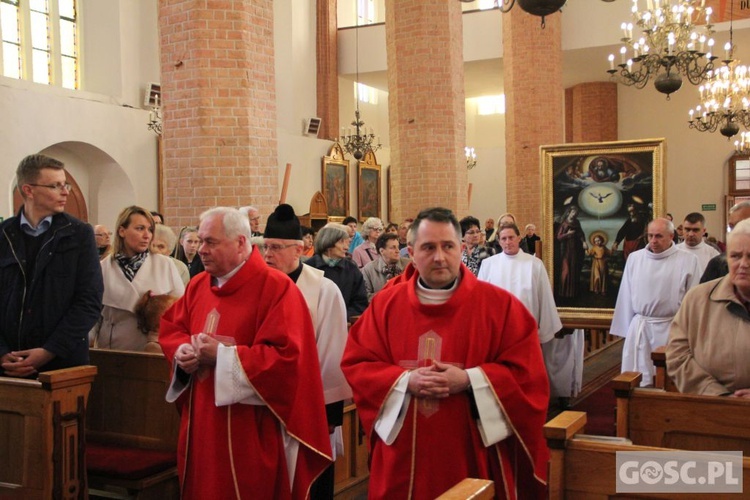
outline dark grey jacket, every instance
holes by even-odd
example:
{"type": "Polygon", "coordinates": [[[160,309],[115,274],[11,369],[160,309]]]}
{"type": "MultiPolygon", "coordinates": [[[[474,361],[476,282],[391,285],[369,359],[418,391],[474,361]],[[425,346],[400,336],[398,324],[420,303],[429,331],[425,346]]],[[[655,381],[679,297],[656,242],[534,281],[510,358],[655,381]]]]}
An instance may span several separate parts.
{"type": "Polygon", "coordinates": [[[39,371],[70,367],[88,363],[88,333],[101,315],[103,284],[99,259],[91,226],[65,213],[54,214],[51,226],[42,236],[43,242],[36,258],[34,276],[27,276],[25,270],[26,253],[19,215],[0,223],[0,356],[12,351],[43,347],[57,356],[39,371]]]}

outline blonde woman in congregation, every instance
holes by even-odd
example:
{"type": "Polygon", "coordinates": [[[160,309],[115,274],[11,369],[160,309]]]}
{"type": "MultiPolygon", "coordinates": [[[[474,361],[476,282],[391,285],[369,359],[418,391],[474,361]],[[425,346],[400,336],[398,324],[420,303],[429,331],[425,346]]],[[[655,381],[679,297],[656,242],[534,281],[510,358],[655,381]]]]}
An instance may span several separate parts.
{"type": "Polygon", "coordinates": [[[117,220],[112,254],[101,261],[104,289],[102,317],[90,334],[91,345],[95,347],[122,350],[143,351],[149,338],[139,327],[135,313],[135,306],[144,294],[150,291],[154,295],[171,295],[179,297],[183,295],[185,288],[177,270],[168,257],[162,255],[148,253],[154,230],[154,222],[149,210],[136,206],[130,206],[121,212],[117,220]]]}

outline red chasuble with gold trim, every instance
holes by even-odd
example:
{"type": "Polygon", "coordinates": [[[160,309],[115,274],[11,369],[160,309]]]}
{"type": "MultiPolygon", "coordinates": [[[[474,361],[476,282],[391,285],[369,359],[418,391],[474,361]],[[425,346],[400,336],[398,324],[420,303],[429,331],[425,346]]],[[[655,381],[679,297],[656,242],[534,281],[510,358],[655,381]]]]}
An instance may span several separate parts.
{"type": "Polygon", "coordinates": [[[371,457],[369,492],[371,498],[434,498],[466,477],[493,479],[499,498],[543,498],[546,494],[546,471],[549,454],[542,431],[548,405],[549,389],[534,319],[520,302],[507,292],[476,279],[463,265],[461,282],[451,299],[440,305],[426,305],[419,302],[415,289],[417,276],[382,290],[352,328],[342,362],[343,371],[353,390],[358,412],[370,439],[371,457]],[[479,367],[490,384],[513,435],[486,448],[480,436],[469,393],[464,392],[424,404],[424,400],[411,398],[403,426],[392,445],[386,445],[372,429],[384,404],[404,370],[423,365],[438,356],[443,363],[451,363],[465,369],[479,367]]]}
{"type": "Polygon", "coordinates": [[[208,314],[215,309],[219,315],[216,334],[234,339],[240,363],[249,383],[266,405],[233,404],[219,407],[215,406],[214,369],[208,370],[205,377],[193,376],[189,387],[177,401],[181,416],[178,464],[183,498],[205,499],[210,498],[306,498],[312,481],[330,464],[331,454],[314,332],[307,306],[301,293],[287,276],[267,267],[256,250],[244,265],[222,288],[211,287],[208,273],[201,273],[191,281],[185,294],[162,318],[159,341],[170,364],[179,345],[190,342],[190,335],[203,332],[208,314]],[[280,430],[282,425],[290,437],[299,441],[294,481],[291,489],[286,463],[283,438],[280,430]]]}

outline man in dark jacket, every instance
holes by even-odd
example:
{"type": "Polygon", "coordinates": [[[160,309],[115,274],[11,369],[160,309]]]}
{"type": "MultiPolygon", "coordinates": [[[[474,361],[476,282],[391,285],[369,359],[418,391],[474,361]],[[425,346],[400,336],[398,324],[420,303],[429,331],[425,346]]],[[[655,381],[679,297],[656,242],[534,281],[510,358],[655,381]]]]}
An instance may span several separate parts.
{"type": "Polygon", "coordinates": [[[70,189],[62,162],[42,155],[30,155],[21,161],[16,172],[18,188],[23,198],[23,205],[16,217],[12,217],[0,224],[0,376],[29,377],[39,372],[86,364],[88,360],[88,333],[100,316],[103,290],[101,270],[92,227],[65,213],[64,209],[70,189]]]}

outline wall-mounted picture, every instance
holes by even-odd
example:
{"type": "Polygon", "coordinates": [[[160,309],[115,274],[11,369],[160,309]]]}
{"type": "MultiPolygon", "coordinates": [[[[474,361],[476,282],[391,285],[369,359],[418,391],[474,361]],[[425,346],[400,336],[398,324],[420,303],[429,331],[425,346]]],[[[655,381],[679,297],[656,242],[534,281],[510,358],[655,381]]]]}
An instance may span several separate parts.
{"type": "Polygon", "coordinates": [[[349,164],[348,160],[344,158],[343,151],[338,143],[334,143],[328,155],[322,158],[322,192],[328,207],[328,217],[342,218],[347,216],[349,212],[349,164]]]}
{"type": "Polygon", "coordinates": [[[380,180],[381,166],[377,162],[374,152],[368,151],[363,158],[358,164],[358,217],[361,222],[370,217],[381,217],[381,178],[380,180]]]}
{"type": "Polygon", "coordinates": [[[568,327],[609,328],[625,264],[630,253],[646,246],[645,230],[651,218],[663,216],[664,198],[663,185],[665,146],[664,138],[649,140],[543,146],[541,150],[543,185],[543,255],[563,323],[568,327]]]}

